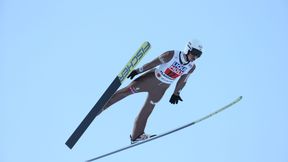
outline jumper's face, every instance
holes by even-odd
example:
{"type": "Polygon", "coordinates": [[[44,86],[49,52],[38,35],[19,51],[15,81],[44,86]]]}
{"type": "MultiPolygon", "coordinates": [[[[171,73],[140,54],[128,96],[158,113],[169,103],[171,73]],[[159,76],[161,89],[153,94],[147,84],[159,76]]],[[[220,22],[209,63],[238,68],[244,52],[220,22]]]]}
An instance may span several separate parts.
{"type": "Polygon", "coordinates": [[[189,61],[193,61],[200,57],[202,53],[200,50],[194,48],[190,51],[189,49],[187,56],[187,57],[189,61]]]}

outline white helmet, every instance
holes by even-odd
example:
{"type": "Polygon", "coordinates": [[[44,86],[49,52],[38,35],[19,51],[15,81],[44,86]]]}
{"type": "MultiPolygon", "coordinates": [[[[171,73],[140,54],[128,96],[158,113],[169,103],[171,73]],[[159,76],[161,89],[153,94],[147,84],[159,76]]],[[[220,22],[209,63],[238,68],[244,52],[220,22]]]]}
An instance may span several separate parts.
{"type": "Polygon", "coordinates": [[[184,50],[185,55],[186,53],[187,55],[188,51],[192,51],[193,48],[199,50],[201,52],[202,52],[202,48],[203,48],[201,44],[198,40],[191,40],[193,41],[189,41],[186,46],[184,50]]]}

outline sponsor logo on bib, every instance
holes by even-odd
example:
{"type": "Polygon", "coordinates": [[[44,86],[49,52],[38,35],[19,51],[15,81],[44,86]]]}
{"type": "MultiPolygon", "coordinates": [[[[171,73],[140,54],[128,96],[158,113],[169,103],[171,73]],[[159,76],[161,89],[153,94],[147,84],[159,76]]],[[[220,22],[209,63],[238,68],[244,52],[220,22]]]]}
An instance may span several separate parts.
{"type": "Polygon", "coordinates": [[[174,62],[170,67],[166,69],[164,73],[173,79],[174,79],[182,75],[187,69],[188,68],[184,66],[177,62],[174,62]]]}

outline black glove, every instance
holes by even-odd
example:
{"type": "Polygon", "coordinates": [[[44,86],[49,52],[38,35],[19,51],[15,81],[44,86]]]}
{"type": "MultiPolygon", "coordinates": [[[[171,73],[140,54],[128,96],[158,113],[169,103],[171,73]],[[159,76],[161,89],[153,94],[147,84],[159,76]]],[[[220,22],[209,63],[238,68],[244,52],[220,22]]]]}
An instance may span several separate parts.
{"type": "Polygon", "coordinates": [[[178,95],[172,94],[172,95],[169,101],[171,104],[178,104],[179,99],[181,101],[183,101],[181,97],[178,95]]]}
{"type": "Polygon", "coordinates": [[[138,74],[140,74],[136,71],[138,70],[134,70],[126,77],[132,79],[138,74]]]}

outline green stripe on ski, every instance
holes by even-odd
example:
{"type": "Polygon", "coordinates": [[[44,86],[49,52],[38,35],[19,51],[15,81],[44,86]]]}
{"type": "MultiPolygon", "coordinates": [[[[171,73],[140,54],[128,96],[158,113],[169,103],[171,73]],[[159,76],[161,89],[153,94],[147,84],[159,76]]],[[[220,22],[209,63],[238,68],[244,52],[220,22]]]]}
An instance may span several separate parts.
{"type": "Polygon", "coordinates": [[[121,81],[122,84],[123,82],[126,78],[134,69],[140,61],[147,53],[151,46],[151,44],[147,41],[145,42],[141,45],[141,46],[135,53],[126,65],[121,71],[118,76],[120,81],[121,81]]]}

